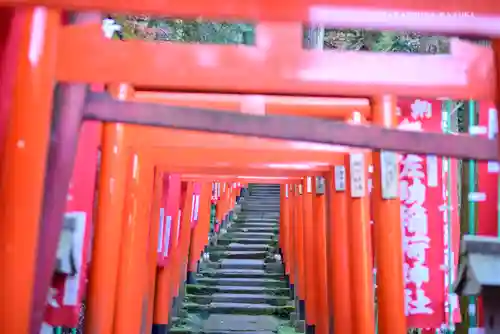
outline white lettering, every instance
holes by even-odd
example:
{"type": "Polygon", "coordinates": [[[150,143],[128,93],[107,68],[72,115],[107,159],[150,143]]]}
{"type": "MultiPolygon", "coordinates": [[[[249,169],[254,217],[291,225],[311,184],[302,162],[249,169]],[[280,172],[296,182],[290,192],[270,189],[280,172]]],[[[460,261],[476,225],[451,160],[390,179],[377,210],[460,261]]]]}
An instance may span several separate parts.
{"type": "MultiPolygon", "coordinates": [[[[425,158],[412,154],[408,154],[401,157],[400,172],[400,181],[401,219],[404,233],[403,240],[403,249],[405,254],[404,275],[406,284],[405,291],[405,311],[406,315],[430,314],[434,312],[429,305],[432,301],[425,295],[424,287],[430,280],[429,268],[426,259],[427,251],[430,247],[430,239],[428,235],[428,218],[425,206],[426,198],[426,174],[424,170],[425,158]]],[[[429,118],[432,114],[429,102],[417,100],[411,105],[412,111],[411,115],[414,120],[425,117],[429,118]]],[[[398,128],[413,131],[422,131],[422,124],[418,121],[414,122],[404,119],[398,128]]]]}

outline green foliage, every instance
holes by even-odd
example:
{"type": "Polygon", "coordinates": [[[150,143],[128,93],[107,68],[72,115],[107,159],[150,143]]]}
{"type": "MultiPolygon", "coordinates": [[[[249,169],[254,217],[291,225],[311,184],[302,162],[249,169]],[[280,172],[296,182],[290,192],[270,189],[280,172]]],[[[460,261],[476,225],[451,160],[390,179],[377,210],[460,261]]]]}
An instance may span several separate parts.
{"type": "Polygon", "coordinates": [[[213,22],[200,19],[191,20],[187,20],[171,18],[161,18],[145,16],[115,16],[115,20],[123,26],[122,32],[127,39],[146,39],[164,41],[172,41],[192,43],[227,44],[243,44],[246,35],[253,34],[253,25],[245,23],[213,22]]]}

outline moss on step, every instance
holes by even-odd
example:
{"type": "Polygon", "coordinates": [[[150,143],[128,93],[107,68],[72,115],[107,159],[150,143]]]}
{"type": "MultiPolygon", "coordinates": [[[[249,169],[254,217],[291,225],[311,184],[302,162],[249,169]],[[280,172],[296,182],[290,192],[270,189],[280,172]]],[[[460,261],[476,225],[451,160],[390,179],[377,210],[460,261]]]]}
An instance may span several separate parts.
{"type": "Polygon", "coordinates": [[[246,272],[242,269],[240,273],[236,270],[233,272],[222,272],[215,270],[209,269],[211,270],[203,270],[198,277],[215,278],[224,278],[222,277],[231,278],[261,278],[279,280],[285,280],[285,275],[278,273],[272,273],[263,271],[262,273],[258,273],[246,272]]]}
{"type": "Polygon", "coordinates": [[[275,316],[279,318],[285,319],[289,318],[290,313],[294,311],[295,309],[293,305],[280,306],[258,307],[259,308],[243,307],[239,308],[232,305],[225,306],[208,304],[209,305],[202,305],[194,303],[185,303],[184,308],[189,312],[205,312],[214,313],[246,315],[268,315],[275,316]]]}
{"type": "MultiPolygon", "coordinates": [[[[192,295],[210,295],[214,293],[221,293],[228,292],[232,294],[244,294],[249,293],[249,290],[243,287],[240,289],[235,288],[230,290],[225,290],[220,288],[216,286],[209,286],[198,284],[186,284],[186,293],[192,295]]],[[[258,292],[271,295],[284,296],[288,296],[290,292],[289,288],[274,288],[276,287],[270,288],[262,287],[258,292]]]]}
{"type": "Polygon", "coordinates": [[[290,300],[288,296],[271,296],[270,294],[268,298],[264,297],[251,298],[244,296],[240,298],[231,293],[230,297],[225,300],[224,296],[218,295],[220,296],[214,297],[211,295],[187,295],[184,300],[186,302],[204,305],[207,305],[213,302],[228,302],[228,300],[232,300],[236,302],[251,304],[259,304],[263,303],[268,304],[274,306],[286,306],[289,304],[290,300]]]}
{"type": "Polygon", "coordinates": [[[263,279],[257,278],[251,281],[249,279],[247,284],[247,282],[237,278],[226,279],[212,278],[199,278],[197,281],[201,284],[209,286],[217,285],[224,286],[247,286],[256,287],[283,288],[287,288],[287,282],[283,280],[269,279],[263,279]]]}
{"type": "Polygon", "coordinates": [[[169,333],[182,334],[189,334],[194,333],[193,329],[187,326],[182,326],[178,327],[174,326],[169,331],[169,333]]]}
{"type": "Polygon", "coordinates": [[[300,332],[297,332],[295,328],[290,325],[283,325],[279,327],[278,330],[277,334],[300,334],[300,332]]]}
{"type": "Polygon", "coordinates": [[[210,259],[210,260],[215,261],[217,261],[221,259],[265,259],[267,256],[267,251],[236,251],[230,250],[232,251],[219,251],[211,252],[209,253],[210,259]],[[244,252],[246,253],[241,253],[244,252]]]}

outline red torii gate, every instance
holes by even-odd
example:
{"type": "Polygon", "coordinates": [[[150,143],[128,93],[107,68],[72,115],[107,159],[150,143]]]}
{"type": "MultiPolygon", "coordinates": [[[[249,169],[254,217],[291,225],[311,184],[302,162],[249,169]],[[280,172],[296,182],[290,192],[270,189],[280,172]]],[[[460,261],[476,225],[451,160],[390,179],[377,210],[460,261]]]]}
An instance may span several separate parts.
{"type": "MultiPolygon", "coordinates": [[[[436,58],[410,55],[385,55],[325,54],[314,51],[300,51],[297,45],[281,51],[270,50],[266,53],[257,44],[257,48],[235,47],[156,45],[139,42],[123,43],[104,39],[98,32],[97,27],[69,26],[57,32],[57,15],[48,13],[47,36],[53,48],[57,47],[54,34],[58,35],[57,48],[50,57],[44,54],[39,65],[47,67],[34,73],[30,71],[32,65],[20,63],[16,73],[19,78],[25,75],[29,78],[23,85],[26,91],[40,84],[25,105],[14,95],[15,111],[36,108],[40,102],[47,107],[50,103],[48,87],[54,75],[59,81],[94,82],[116,82],[123,81],[147,88],[156,87],[178,91],[192,91],[202,89],[209,92],[268,94],[376,96],[385,93],[415,96],[490,99],[498,100],[495,63],[498,59],[498,41],[493,42],[493,53],[488,49],[459,42],[453,43],[451,55],[436,58]],[[123,55],[134,56],[143,68],[143,72],[134,68],[124,70],[126,62],[123,55]],[[163,72],[150,65],[168,56],[173,62],[165,64],[163,72]],[[256,79],[241,81],[241,74],[262,73],[260,86],[256,79]],[[413,69],[411,75],[404,78],[391,74],[393,70],[413,69]],[[192,80],[187,79],[179,63],[199,75],[192,80]],[[230,67],[226,73],[217,73],[204,61],[216,68],[223,65],[230,67]],[[57,55],[57,62],[52,70],[47,69],[57,55]],[[243,72],[237,69],[244,58],[243,72]],[[90,61],[97,53],[103,56],[90,61]],[[429,71],[434,75],[430,78],[425,76],[429,71]]],[[[483,160],[498,160],[496,144],[485,139],[446,136],[442,135],[409,133],[373,127],[355,126],[304,118],[238,115],[179,109],[152,105],[113,101],[102,94],[91,93],[85,96],[79,86],[65,86],[66,96],[55,102],[63,112],[69,104],[84,118],[138,123],[147,125],[166,126],[288,139],[293,139],[421,153],[432,153],[483,160]],[[316,129],[316,134],[305,132],[301,128],[316,129]]],[[[476,20],[469,18],[445,19],[446,24],[432,26],[428,20],[422,30],[431,30],[497,36],[498,32],[490,17],[496,18],[500,10],[497,3],[478,4],[471,1],[434,3],[426,0],[417,6],[408,1],[398,4],[395,12],[408,9],[434,11],[449,10],[478,12],[476,20]],[[479,24],[479,28],[473,29],[470,22],[479,24]]],[[[249,17],[234,3],[224,2],[219,9],[213,3],[209,6],[195,1],[173,4],[171,9],[164,9],[162,4],[138,2],[129,7],[109,1],[108,5],[68,3],[60,1],[35,3],[70,9],[130,10],[193,16],[197,5],[213,16],[249,17]]],[[[286,11],[272,3],[256,2],[245,10],[260,19],[289,19],[322,22],[310,12],[321,5],[334,6],[349,5],[342,2],[318,2],[288,5],[286,11]]],[[[25,160],[11,148],[22,144],[17,138],[28,138],[25,132],[34,128],[25,126],[21,115],[16,116],[13,124],[21,124],[7,135],[7,146],[3,163],[5,171],[16,169],[25,160]]],[[[15,194],[18,183],[10,182],[6,171],[2,179],[7,186],[1,198],[8,205],[19,199],[15,194]]],[[[43,142],[47,137],[47,132],[39,131],[31,135],[43,142]]],[[[364,6],[370,7],[371,3],[359,1],[354,11],[359,13],[364,6]]],[[[393,28],[403,25],[403,20],[395,18],[388,26],[393,28]]],[[[289,30],[290,24],[275,24],[276,30],[283,29],[289,30]]],[[[380,9],[391,9],[392,2],[378,4],[380,9]]],[[[7,1],[3,4],[30,4],[26,2],[7,1]]],[[[412,28],[419,26],[412,20],[405,27],[412,28]]],[[[40,161],[46,150],[39,146],[40,161]]],[[[385,125],[381,117],[374,124],[385,125]]],[[[290,34],[292,40],[298,41],[298,35],[290,34]]],[[[63,138],[70,138],[68,133],[61,132],[63,138]]],[[[45,124],[43,115],[39,115],[41,123],[45,124]]],[[[39,171],[37,183],[43,173],[39,171]]],[[[21,52],[27,53],[26,45],[21,52]]]]}

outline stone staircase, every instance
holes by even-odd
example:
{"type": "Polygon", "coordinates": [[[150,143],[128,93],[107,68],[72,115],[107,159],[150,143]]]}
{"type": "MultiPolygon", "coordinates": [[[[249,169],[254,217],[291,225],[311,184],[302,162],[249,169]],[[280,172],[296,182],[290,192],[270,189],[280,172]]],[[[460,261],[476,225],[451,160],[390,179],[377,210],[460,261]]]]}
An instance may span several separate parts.
{"type": "Polygon", "coordinates": [[[201,262],[199,272],[196,276],[194,284],[187,284],[183,307],[169,333],[246,334],[255,333],[266,334],[291,332],[282,330],[289,323],[290,313],[294,311],[294,304],[278,250],[280,191],[279,185],[257,185],[250,185],[250,192],[240,203],[240,209],[226,225],[222,227],[215,244],[208,247],[209,261],[201,262]]]}

